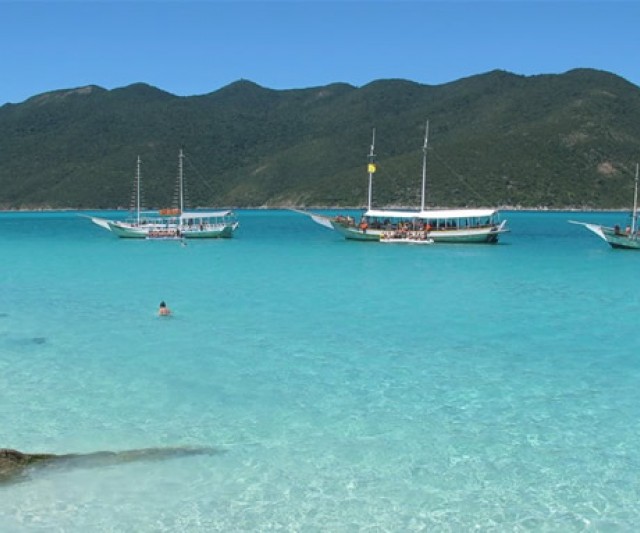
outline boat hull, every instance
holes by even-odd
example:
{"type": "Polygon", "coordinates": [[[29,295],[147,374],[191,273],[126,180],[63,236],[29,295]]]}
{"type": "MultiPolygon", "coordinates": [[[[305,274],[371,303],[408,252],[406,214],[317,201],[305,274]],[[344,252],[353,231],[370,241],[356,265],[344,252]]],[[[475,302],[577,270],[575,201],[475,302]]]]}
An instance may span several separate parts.
{"type": "Polygon", "coordinates": [[[640,242],[638,234],[634,235],[630,235],[625,233],[616,232],[614,228],[600,227],[605,240],[612,248],[621,249],[631,249],[640,250],[640,242]]]}
{"type": "Polygon", "coordinates": [[[218,225],[201,229],[197,227],[180,229],[176,226],[161,227],[153,225],[132,225],[124,223],[109,221],[108,226],[111,231],[120,238],[133,239],[148,239],[161,240],[180,239],[184,238],[191,239],[203,239],[232,238],[235,230],[238,226],[238,222],[222,225],[218,225]]]}
{"type": "MultiPolygon", "coordinates": [[[[432,240],[436,243],[463,243],[494,244],[498,242],[500,234],[506,232],[503,220],[502,224],[489,227],[454,230],[450,229],[446,230],[433,230],[428,232],[427,238],[432,240]]],[[[387,240],[388,232],[384,230],[372,229],[368,229],[364,231],[354,226],[348,226],[342,223],[332,220],[331,223],[334,229],[343,235],[346,239],[364,241],[375,241],[382,242],[387,240]]],[[[395,241],[403,241],[403,239],[392,239],[395,241]]]]}
{"type": "Polygon", "coordinates": [[[232,238],[235,230],[238,226],[238,222],[233,224],[228,224],[223,226],[200,230],[201,229],[187,230],[183,230],[181,233],[182,237],[192,239],[203,239],[226,238],[232,238]]]}

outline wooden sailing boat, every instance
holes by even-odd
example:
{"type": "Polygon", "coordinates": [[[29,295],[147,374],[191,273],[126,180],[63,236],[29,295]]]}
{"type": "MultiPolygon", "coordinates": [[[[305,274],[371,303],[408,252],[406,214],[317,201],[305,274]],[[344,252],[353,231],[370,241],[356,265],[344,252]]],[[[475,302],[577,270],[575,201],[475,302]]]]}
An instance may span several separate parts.
{"type": "Polygon", "coordinates": [[[120,238],[141,239],[224,238],[231,238],[239,224],[234,213],[229,210],[210,212],[184,210],[184,187],[183,162],[184,156],[182,148],[179,153],[177,192],[178,208],[163,209],[158,212],[141,212],[141,206],[140,157],[138,160],[135,189],[136,193],[135,213],[133,218],[125,221],[101,219],[97,217],[92,217],[92,221],[99,226],[109,230],[120,238]]]}
{"type": "Polygon", "coordinates": [[[639,175],[639,166],[637,162],[636,166],[633,207],[630,225],[623,230],[617,225],[613,227],[609,227],[595,224],[572,221],[570,223],[582,225],[597,235],[608,243],[612,248],[625,249],[640,249],[640,233],[638,230],[638,197],[639,175]]]}
{"type": "Polygon", "coordinates": [[[367,168],[369,177],[368,190],[368,202],[367,209],[358,223],[350,216],[328,217],[316,214],[310,214],[311,218],[317,223],[335,230],[342,234],[346,239],[387,243],[416,243],[425,244],[433,242],[468,243],[496,243],[500,234],[506,232],[506,221],[500,221],[498,209],[426,209],[427,185],[427,153],[429,126],[427,121],[423,146],[422,189],[420,210],[407,210],[373,209],[372,202],[373,175],[376,171],[375,154],[375,128],[369,155],[367,168]]]}

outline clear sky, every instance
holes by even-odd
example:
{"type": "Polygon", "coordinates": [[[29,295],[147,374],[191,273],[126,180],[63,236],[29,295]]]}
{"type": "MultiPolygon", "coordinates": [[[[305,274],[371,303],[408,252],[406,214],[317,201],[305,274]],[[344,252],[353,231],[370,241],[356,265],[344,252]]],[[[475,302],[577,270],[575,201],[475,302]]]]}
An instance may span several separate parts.
{"type": "Polygon", "coordinates": [[[158,1],[12,1],[0,0],[0,104],[17,103],[42,92],[94,84],[111,89],[142,81],[179,96],[210,93],[238,79],[247,79],[272,89],[296,89],[343,81],[359,87],[377,79],[401,78],[433,85],[497,69],[528,75],[564,72],[573,68],[587,67],[610,71],[640,86],[640,2],[636,1],[475,1],[399,1],[385,0],[301,1],[158,1]]]}

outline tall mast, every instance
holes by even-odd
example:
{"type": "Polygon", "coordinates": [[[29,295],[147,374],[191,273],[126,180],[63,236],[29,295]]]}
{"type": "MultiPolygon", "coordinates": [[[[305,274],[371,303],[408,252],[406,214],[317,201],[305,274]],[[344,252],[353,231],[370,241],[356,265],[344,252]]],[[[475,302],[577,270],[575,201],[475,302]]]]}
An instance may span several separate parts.
{"type": "Polygon", "coordinates": [[[138,226],[140,223],[141,198],[141,173],[140,169],[141,165],[141,159],[139,155],[137,156],[136,185],[136,206],[137,220],[138,226]]]}
{"type": "Polygon", "coordinates": [[[179,155],[179,173],[178,177],[179,189],[179,202],[180,214],[182,214],[184,210],[183,186],[183,159],[184,157],[182,148],[180,148],[179,155]]]}
{"type": "Polygon", "coordinates": [[[372,206],[372,189],[373,175],[376,171],[375,162],[375,155],[374,151],[375,141],[375,128],[373,128],[372,137],[372,143],[370,149],[368,164],[369,185],[368,190],[368,210],[371,210],[372,206]]]}
{"type": "Polygon", "coordinates": [[[639,165],[637,162],[636,167],[635,179],[634,194],[634,201],[632,217],[631,228],[631,236],[635,237],[636,232],[637,228],[637,219],[638,197],[638,192],[639,170],[639,165]]]}
{"type": "Polygon", "coordinates": [[[423,156],[422,179],[422,184],[421,207],[421,211],[424,211],[425,207],[426,197],[426,175],[427,153],[428,140],[429,126],[429,121],[427,120],[425,129],[425,133],[423,149],[423,156]]]}

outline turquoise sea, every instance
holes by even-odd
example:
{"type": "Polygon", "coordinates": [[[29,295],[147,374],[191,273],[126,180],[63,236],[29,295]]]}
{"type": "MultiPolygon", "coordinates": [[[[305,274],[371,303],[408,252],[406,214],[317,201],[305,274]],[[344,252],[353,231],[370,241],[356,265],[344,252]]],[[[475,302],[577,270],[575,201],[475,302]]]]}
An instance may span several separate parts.
{"type": "Polygon", "coordinates": [[[568,219],[615,224],[627,222],[623,213],[503,213],[512,231],[497,245],[395,246],[346,241],[293,211],[240,211],[241,226],[233,240],[197,242],[119,240],[76,213],[0,213],[0,446],[31,452],[75,453],[173,447],[212,447],[212,454],[29,470],[13,483],[0,484],[0,531],[171,531],[405,532],[410,531],[636,531],[640,520],[640,252],[616,251],[568,219]],[[169,319],[156,316],[159,301],[165,300],[174,313],[169,319]]]}

